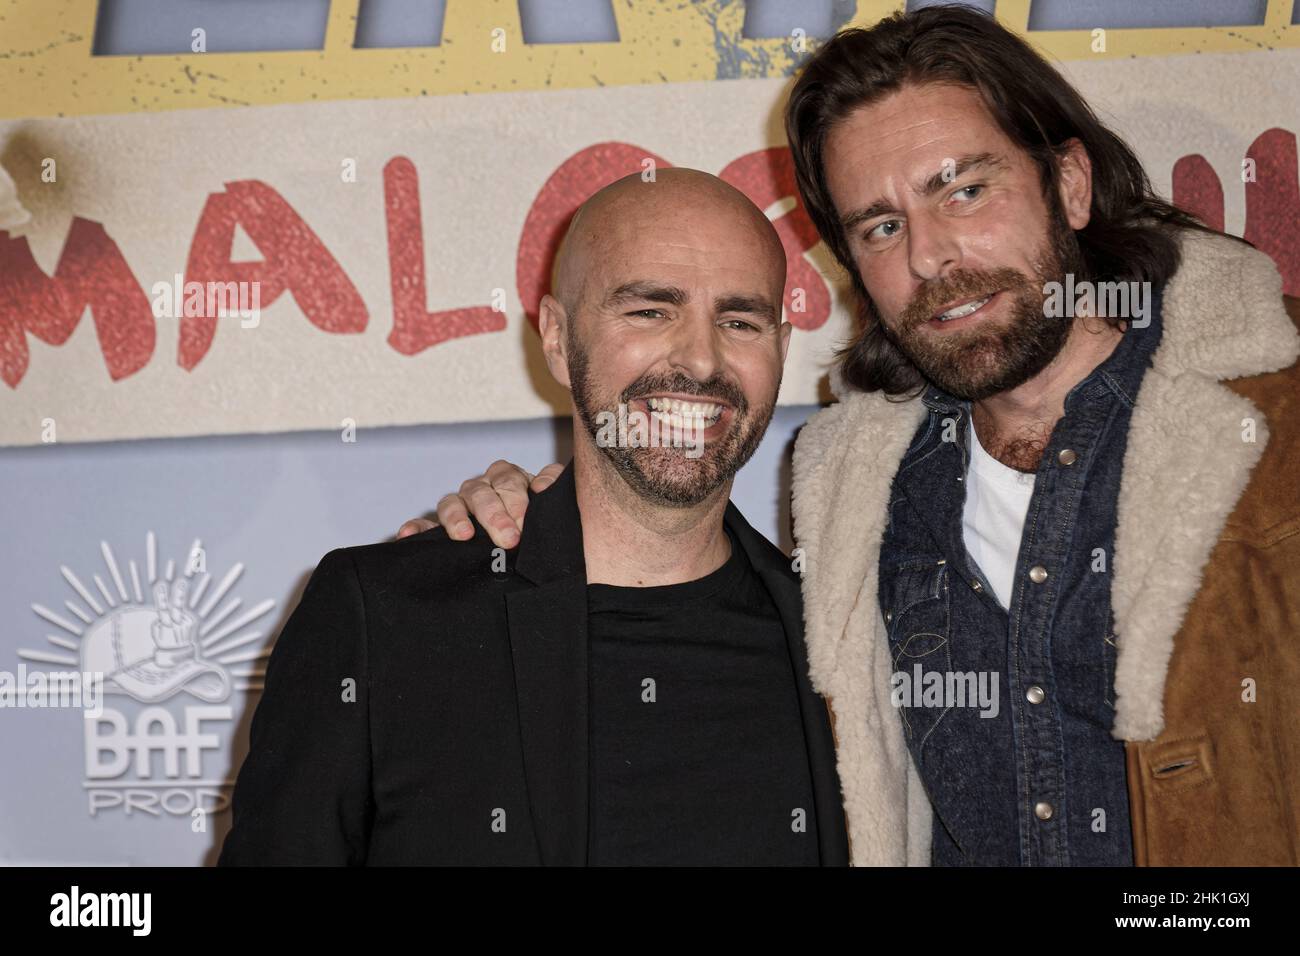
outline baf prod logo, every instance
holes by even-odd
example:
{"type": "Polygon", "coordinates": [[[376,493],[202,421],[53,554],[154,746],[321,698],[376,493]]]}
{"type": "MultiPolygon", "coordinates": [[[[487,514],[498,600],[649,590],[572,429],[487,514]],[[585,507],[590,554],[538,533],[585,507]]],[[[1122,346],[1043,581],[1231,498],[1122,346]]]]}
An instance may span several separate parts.
{"type": "Polygon", "coordinates": [[[19,656],[27,665],[103,675],[103,713],[84,718],[85,780],[89,813],[120,812],[126,815],[192,816],[197,808],[209,814],[227,810],[234,781],[227,779],[229,729],[234,717],[231,692],[260,692],[271,648],[262,646],[263,631],[252,628],[276,606],[269,599],[247,608],[232,592],[245,567],[238,562],[217,579],[208,573],[201,543],[196,539],[181,564],[170,558],[160,570],[156,537],[147,533],[143,569],[132,558],[123,569],[107,542],[100,543],[107,574],[92,573],[89,586],[66,565],[59,568],[74,597],[63,600],[67,613],[33,603],[33,612],[62,633],[46,635],[52,650],[20,649],[19,656]]]}

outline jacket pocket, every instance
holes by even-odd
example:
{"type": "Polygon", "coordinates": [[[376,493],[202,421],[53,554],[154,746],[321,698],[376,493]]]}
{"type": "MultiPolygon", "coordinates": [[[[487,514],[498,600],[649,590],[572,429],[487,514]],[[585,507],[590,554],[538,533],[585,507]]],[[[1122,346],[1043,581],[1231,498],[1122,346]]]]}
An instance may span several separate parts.
{"type": "Polygon", "coordinates": [[[925,678],[929,674],[938,672],[943,687],[952,668],[949,610],[948,569],[945,560],[921,559],[894,564],[882,581],[881,595],[894,675],[893,700],[898,705],[908,744],[919,766],[928,737],[952,707],[941,691],[939,703],[925,700],[925,678]]]}
{"type": "Polygon", "coordinates": [[[1139,746],[1140,765],[1146,777],[1145,790],[1153,797],[1160,797],[1203,786],[1215,780],[1212,742],[1208,734],[1201,735],[1144,743],[1139,746]]]}

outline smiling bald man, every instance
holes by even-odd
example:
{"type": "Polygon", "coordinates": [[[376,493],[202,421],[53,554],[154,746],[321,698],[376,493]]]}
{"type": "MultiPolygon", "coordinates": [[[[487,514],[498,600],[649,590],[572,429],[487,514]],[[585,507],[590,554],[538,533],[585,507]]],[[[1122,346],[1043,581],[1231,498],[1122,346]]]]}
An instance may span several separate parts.
{"type": "Polygon", "coordinates": [[[791,328],[781,315],[786,268],[782,245],[765,214],[734,188],[703,172],[669,168],[650,183],[631,175],[598,192],[575,214],[558,260],[554,295],[542,300],[538,327],[549,371],[573,396],[574,456],[556,482],[531,500],[527,527],[507,551],[482,534],[462,545],[438,529],[390,543],[333,551],[322,560],[274,648],[233,799],[233,823],[220,864],[847,865],[848,848],[827,708],[808,682],[798,578],[784,555],[750,526],[728,499],[734,476],[756,449],[773,413],[791,328]]]}

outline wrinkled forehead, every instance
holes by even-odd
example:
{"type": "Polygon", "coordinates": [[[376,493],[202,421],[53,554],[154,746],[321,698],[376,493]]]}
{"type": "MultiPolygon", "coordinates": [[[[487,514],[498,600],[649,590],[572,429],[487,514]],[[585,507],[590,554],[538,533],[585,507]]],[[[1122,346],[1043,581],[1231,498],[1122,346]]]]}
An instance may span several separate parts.
{"type": "Polygon", "coordinates": [[[988,153],[1002,157],[1012,163],[1029,160],[1027,155],[1008,138],[976,89],[956,84],[932,83],[921,85],[906,85],[876,102],[858,107],[829,129],[825,146],[825,171],[833,193],[857,191],[900,177],[926,177],[956,163],[963,156],[988,153]]]}
{"type": "Polygon", "coordinates": [[[685,288],[693,287],[713,293],[723,290],[780,298],[785,283],[785,262],[780,243],[763,213],[720,202],[685,198],[679,201],[641,202],[619,202],[601,210],[599,221],[580,223],[581,236],[569,237],[584,243],[584,285],[588,295],[600,296],[633,280],[661,280],[685,288]]]}

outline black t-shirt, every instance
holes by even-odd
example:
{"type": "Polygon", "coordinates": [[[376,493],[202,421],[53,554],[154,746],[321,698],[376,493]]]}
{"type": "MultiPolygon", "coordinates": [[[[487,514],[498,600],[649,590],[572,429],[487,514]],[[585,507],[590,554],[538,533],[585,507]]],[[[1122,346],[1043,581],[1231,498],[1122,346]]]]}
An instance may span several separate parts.
{"type": "Polygon", "coordinates": [[[639,588],[588,584],[591,778],[589,861],[592,865],[819,865],[819,854],[811,779],[792,664],[778,609],[730,531],[731,555],[721,568],[701,579],[675,585],[639,588]]]}

